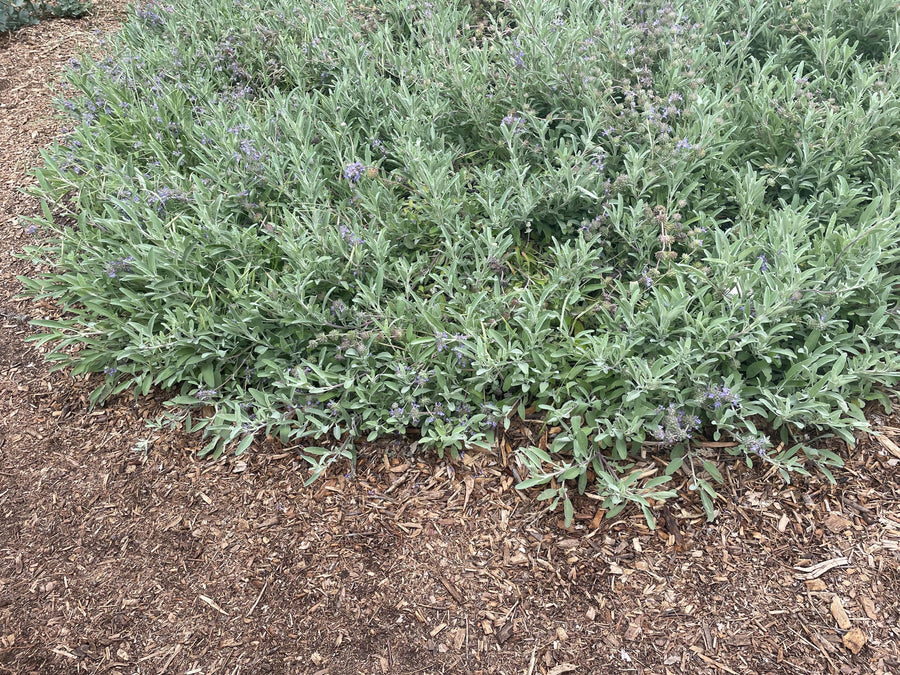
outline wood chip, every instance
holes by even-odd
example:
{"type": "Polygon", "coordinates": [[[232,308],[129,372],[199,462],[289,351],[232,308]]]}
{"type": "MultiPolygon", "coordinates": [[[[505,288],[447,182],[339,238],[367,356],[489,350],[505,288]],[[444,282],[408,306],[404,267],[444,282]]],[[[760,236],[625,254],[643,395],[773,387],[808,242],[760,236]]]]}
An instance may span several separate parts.
{"type": "Polygon", "coordinates": [[[793,569],[798,573],[794,576],[799,579],[806,579],[806,580],[818,578],[830,570],[837,567],[847,566],[850,562],[848,558],[844,557],[839,557],[818,563],[809,567],[795,566],[793,569]]]}
{"type": "Polygon", "coordinates": [[[461,592],[447,579],[442,575],[438,576],[438,578],[441,583],[457,603],[461,605],[465,603],[465,599],[461,592]]]}
{"type": "Polygon", "coordinates": [[[548,675],[563,675],[561,674],[572,672],[577,670],[578,666],[568,663],[563,663],[554,667],[548,671],[548,675]]]}
{"type": "Polygon", "coordinates": [[[509,560],[510,564],[517,565],[525,565],[529,563],[529,558],[524,553],[518,552],[511,556],[509,560]]]}
{"type": "Polygon", "coordinates": [[[223,609],[213,600],[207,596],[201,594],[197,597],[201,600],[217,611],[226,616],[228,616],[228,612],[223,609]]]}
{"type": "Polygon", "coordinates": [[[624,639],[627,641],[631,641],[635,640],[642,631],[642,626],[638,623],[630,623],[627,628],[624,635],[624,639]]]}
{"type": "Polygon", "coordinates": [[[750,646],[753,644],[753,640],[750,636],[744,635],[736,635],[726,639],[726,643],[730,646],[741,647],[750,646]]]}
{"type": "Polygon", "coordinates": [[[514,621],[509,621],[498,629],[496,633],[496,637],[498,644],[502,644],[506,642],[512,636],[514,628],[514,621]]]}
{"type": "Polygon", "coordinates": [[[463,510],[464,512],[468,504],[472,493],[474,488],[474,478],[471,474],[464,477],[465,492],[463,506],[463,510]]]}
{"type": "Polygon", "coordinates": [[[846,633],[842,638],[843,645],[854,654],[858,654],[865,645],[867,641],[867,636],[858,628],[853,628],[846,633]]]}
{"type": "Polygon", "coordinates": [[[268,583],[268,578],[259,593],[255,601],[248,612],[246,618],[250,617],[257,606],[263,595],[267,587],[268,583]]]}
{"type": "Polygon", "coordinates": [[[735,671],[724,665],[703,654],[702,649],[696,646],[691,646],[690,648],[692,652],[702,660],[708,664],[718,669],[733,675],[738,675],[735,671]]]}
{"type": "Polygon", "coordinates": [[[851,527],[852,526],[852,522],[846,518],[836,513],[831,512],[827,515],[823,521],[826,528],[835,533],[839,533],[851,527]]]}
{"type": "Polygon", "coordinates": [[[890,439],[882,435],[880,435],[875,437],[883,447],[896,457],[900,458],[900,447],[890,439]]]}
{"type": "Polygon", "coordinates": [[[815,592],[820,591],[824,591],[826,588],[826,584],[820,579],[813,579],[804,582],[807,590],[815,592]]]}
{"type": "Polygon", "coordinates": [[[661,510],[666,532],[670,535],[674,537],[676,547],[681,548],[684,543],[684,538],[681,532],[676,519],[668,507],[664,505],[661,510]]]}
{"type": "Polygon", "coordinates": [[[838,624],[841,629],[846,630],[850,628],[852,624],[846,612],[840,599],[837,595],[834,595],[830,607],[830,612],[838,624]]]}
{"type": "Polygon", "coordinates": [[[863,610],[868,618],[874,621],[878,620],[878,615],[876,611],[874,601],[868,596],[863,595],[859,597],[860,606],[862,606],[863,610]]]}
{"type": "Polygon", "coordinates": [[[780,533],[784,533],[790,521],[787,515],[783,514],[780,519],[778,523],[777,528],[780,533]]]}

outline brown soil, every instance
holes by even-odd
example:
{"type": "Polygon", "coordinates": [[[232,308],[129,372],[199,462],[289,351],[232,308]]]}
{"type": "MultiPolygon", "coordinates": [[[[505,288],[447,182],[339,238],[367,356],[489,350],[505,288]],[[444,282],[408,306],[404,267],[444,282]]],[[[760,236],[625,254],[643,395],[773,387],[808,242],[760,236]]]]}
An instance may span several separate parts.
{"type": "Polygon", "coordinates": [[[195,458],[201,439],[146,426],[161,408],[161,398],[117,401],[93,412],[86,404],[91,382],[47,370],[41,351],[23,340],[33,331],[26,322],[54,311],[50,306],[16,300],[17,276],[35,271],[14,255],[30,242],[19,216],[38,213],[38,202],[20,193],[41,148],[59,134],[49,88],[71,55],[98,47],[95,31],[113,29],[122,16],[116,0],[102,0],[91,18],[47,22],[0,39],[0,504],[0,673],[238,674],[279,673],[328,675],[442,673],[553,675],[568,673],[900,673],[900,492],[897,481],[900,422],[872,417],[887,438],[862,437],[834,487],[815,477],[787,484],[719,458],[726,481],[717,522],[708,525],[684,478],[680,498],[661,511],[659,530],[650,531],[637,513],[607,521],[592,499],[578,501],[575,525],[567,530],[528,496],[517,493],[507,445],[454,462],[407,455],[408,447],[382,444],[363,453],[356,478],[335,473],[306,489],[304,464],[290,451],[264,445],[242,457],[210,462],[195,458]]]}

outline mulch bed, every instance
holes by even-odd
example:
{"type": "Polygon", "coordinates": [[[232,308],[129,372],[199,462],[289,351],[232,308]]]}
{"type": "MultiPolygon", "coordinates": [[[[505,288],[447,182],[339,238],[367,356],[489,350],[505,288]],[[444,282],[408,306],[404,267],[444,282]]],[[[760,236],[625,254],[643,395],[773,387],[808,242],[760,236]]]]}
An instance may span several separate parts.
{"type": "Polygon", "coordinates": [[[100,409],[88,407],[91,380],[48,371],[41,349],[26,342],[30,319],[54,314],[51,306],[17,300],[17,276],[35,271],[15,254],[31,241],[19,217],[37,213],[40,204],[20,192],[42,148],[60,132],[50,89],[69,57],[99,47],[97,31],[113,30],[121,19],[121,4],[106,0],[85,20],[44,22],[0,41],[0,673],[346,674],[783,673],[900,673],[900,447],[900,418],[871,417],[885,437],[863,436],[833,486],[816,476],[789,484],[723,457],[718,462],[726,478],[716,522],[708,524],[686,478],[679,482],[681,497],[663,509],[653,532],[635,512],[607,521],[595,500],[579,498],[573,527],[515,488],[515,461],[508,445],[446,461],[418,452],[404,439],[367,446],[353,474],[346,465],[307,488],[305,465],[293,451],[264,442],[242,456],[210,461],[195,458],[202,439],[146,424],[161,413],[164,396],[117,400],[100,409]]]}

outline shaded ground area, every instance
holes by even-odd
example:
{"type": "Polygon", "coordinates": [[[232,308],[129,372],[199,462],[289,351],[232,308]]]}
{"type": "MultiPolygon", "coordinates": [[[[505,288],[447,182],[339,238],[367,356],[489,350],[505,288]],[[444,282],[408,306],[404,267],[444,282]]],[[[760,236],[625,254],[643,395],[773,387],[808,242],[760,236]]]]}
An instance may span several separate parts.
{"type": "Polygon", "coordinates": [[[48,22],[0,39],[0,559],[0,673],[356,674],[771,673],[900,673],[900,447],[900,418],[871,418],[887,436],[862,438],[835,487],[814,477],[786,485],[725,458],[718,461],[726,480],[718,521],[708,525],[683,476],[678,484],[683,497],[661,511],[656,532],[634,512],[609,522],[592,499],[580,499],[573,528],[512,487],[516,482],[509,444],[450,463],[416,455],[400,440],[366,448],[355,475],[336,473],[306,489],[304,465],[292,450],[265,445],[239,458],[208,462],[193,457],[201,439],[145,425],[160,412],[162,399],[120,400],[92,412],[86,404],[91,382],[49,373],[39,349],[25,343],[29,319],[52,314],[52,307],[18,301],[16,276],[32,270],[14,254],[31,241],[18,217],[37,212],[39,204],[19,193],[39,149],[58,133],[48,88],[70,56],[96,45],[95,29],[110,30],[119,18],[116,2],[99,2],[94,17],[48,22]]]}

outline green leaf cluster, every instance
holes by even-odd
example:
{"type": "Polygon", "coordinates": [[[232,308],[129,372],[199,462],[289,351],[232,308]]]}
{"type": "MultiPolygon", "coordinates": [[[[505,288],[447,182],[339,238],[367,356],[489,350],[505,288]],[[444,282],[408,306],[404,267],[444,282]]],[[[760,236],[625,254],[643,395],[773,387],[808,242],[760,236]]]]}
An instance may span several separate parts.
{"type": "Polygon", "coordinates": [[[0,34],[11,32],[23,26],[37,24],[41,19],[62,17],[81,18],[90,8],[90,4],[79,0],[56,0],[49,2],[42,0],[4,0],[0,5],[0,34]]]}

